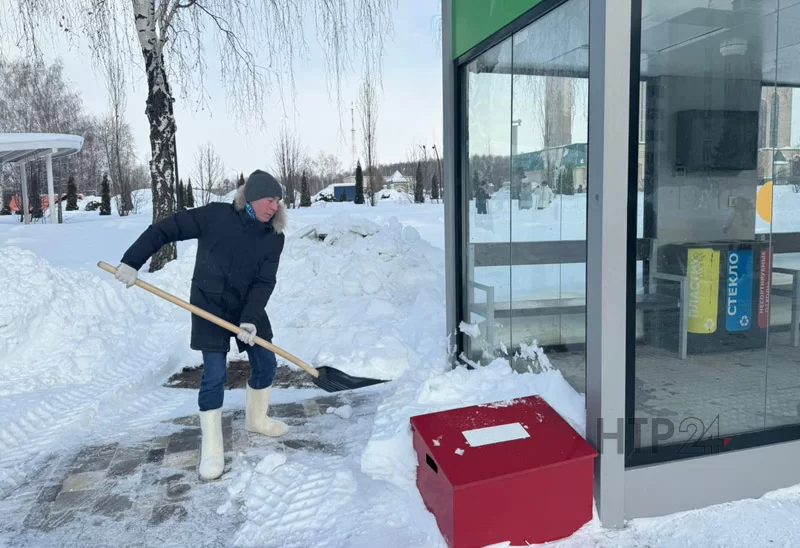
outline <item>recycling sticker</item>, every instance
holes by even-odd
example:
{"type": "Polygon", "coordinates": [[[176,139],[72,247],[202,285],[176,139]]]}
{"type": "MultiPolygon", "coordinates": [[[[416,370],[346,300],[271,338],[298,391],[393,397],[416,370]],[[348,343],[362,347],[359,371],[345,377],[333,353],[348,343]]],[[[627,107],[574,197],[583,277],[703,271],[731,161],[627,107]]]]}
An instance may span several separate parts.
{"type": "Polygon", "coordinates": [[[751,325],[753,298],[753,253],[749,250],[728,251],[725,307],[726,313],[726,330],[730,332],[738,332],[747,331],[751,325]]]}
{"type": "Polygon", "coordinates": [[[688,285],[688,324],[687,329],[689,333],[702,334],[713,334],[717,329],[718,300],[720,277],[720,252],[716,250],[705,248],[688,249],[688,265],[687,269],[688,285]]]}

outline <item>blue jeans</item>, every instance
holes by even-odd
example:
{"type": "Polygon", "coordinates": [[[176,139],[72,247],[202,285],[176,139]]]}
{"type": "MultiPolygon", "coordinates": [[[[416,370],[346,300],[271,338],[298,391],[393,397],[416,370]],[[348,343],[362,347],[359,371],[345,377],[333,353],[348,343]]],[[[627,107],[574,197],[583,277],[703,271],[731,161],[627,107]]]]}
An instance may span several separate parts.
{"type": "MultiPolygon", "coordinates": [[[[226,357],[226,352],[203,352],[203,374],[198,399],[199,411],[213,410],[222,407],[224,396],[224,386],[227,378],[226,357]]],[[[276,373],[277,364],[275,354],[271,351],[259,346],[254,346],[246,349],[251,365],[251,375],[248,382],[249,386],[254,389],[262,389],[271,386],[276,373]]]]}

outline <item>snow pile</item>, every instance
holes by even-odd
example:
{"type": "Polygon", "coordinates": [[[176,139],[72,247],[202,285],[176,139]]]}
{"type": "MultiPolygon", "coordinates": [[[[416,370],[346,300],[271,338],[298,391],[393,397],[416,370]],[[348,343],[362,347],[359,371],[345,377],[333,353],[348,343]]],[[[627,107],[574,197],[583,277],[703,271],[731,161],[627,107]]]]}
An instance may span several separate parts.
{"type": "Polygon", "coordinates": [[[334,192],[335,184],[330,184],[321,190],[317,193],[311,196],[312,203],[316,203],[319,202],[324,203],[325,200],[334,200],[334,192]]]}
{"type": "Polygon", "coordinates": [[[331,365],[354,375],[386,379],[397,378],[406,370],[424,330],[432,330],[437,338],[444,339],[444,257],[442,252],[422,239],[413,227],[401,225],[394,216],[381,226],[361,217],[344,215],[327,219],[296,229],[287,242],[279,271],[277,287],[268,307],[275,331],[275,344],[284,347],[317,366],[331,365]]]}
{"type": "MultiPolygon", "coordinates": [[[[44,260],[29,252],[11,247],[0,249],[0,276],[9,288],[0,303],[0,395],[5,396],[64,384],[89,382],[106,373],[110,365],[125,357],[125,350],[138,350],[143,342],[130,335],[135,332],[153,332],[161,322],[171,323],[187,313],[175,306],[139,289],[127,289],[109,275],[96,269],[96,274],[67,269],[54,268],[44,260]],[[98,357],[106,361],[98,364],[98,357]]],[[[176,282],[190,276],[194,260],[194,255],[187,255],[171,263],[156,276],[140,275],[181,298],[188,299],[188,286],[176,282]]],[[[186,322],[178,321],[184,331],[188,334],[186,322]]]]}
{"type": "MultiPolygon", "coordinates": [[[[146,425],[177,410],[194,413],[195,390],[177,393],[160,387],[171,374],[201,362],[200,353],[190,350],[190,313],[141,289],[124,287],[94,264],[102,258],[115,265],[124,250],[148,224],[146,216],[138,215],[127,218],[109,217],[74,225],[9,227],[9,234],[23,228],[37,247],[52,249],[49,233],[66,241],[87,241],[96,251],[81,250],[69,257],[56,248],[50,252],[66,267],[57,267],[32,252],[13,246],[0,249],[0,275],[7,287],[0,306],[0,407],[5,422],[0,428],[0,493],[19,484],[51,451],[79,445],[90,435],[98,437],[130,427],[146,425]]],[[[407,369],[421,341],[430,335],[442,340],[444,321],[444,258],[441,250],[420,239],[416,230],[391,219],[381,225],[360,217],[342,217],[327,222],[323,219],[290,233],[279,271],[277,288],[267,308],[275,331],[275,343],[313,364],[331,364],[352,374],[387,379],[399,377],[407,369]],[[325,241],[307,237],[308,228],[340,236],[325,241]]],[[[196,249],[193,241],[179,247],[179,258],[154,275],[142,269],[139,277],[188,302],[196,249]]],[[[238,357],[235,344],[229,357],[238,357]]],[[[344,418],[348,410],[337,413],[344,418]]]]}
{"type": "MultiPolygon", "coordinates": [[[[0,413],[4,421],[0,429],[0,493],[23,480],[25,473],[35,468],[38,459],[54,448],[66,450],[82,441],[80,433],[99,435],[121,428],[113,421],[137,416],[141,421],[180,406],[184,400],[154,390],[168,375],[187,361],[189,326],[185,311],[140,289],[127,289],[109,275],[95,268],[94,272],[57,268],[30,252],[12,247],[0,248],[0,277],[7,288],[0,303],[0,413]]],[[[186,300],[189,287],[177,282],[189,278],[194,255],[188,254],[180,260],[172,263],[156,276],[142,276],[186,300]]]]}
{"type": "Polygon", "coordinates": [[[340,216],[327,218],[319,222],[306,227],[298,236],[318,240],[330,245],[337,243],[352,243],[358,240],[359,237],[364,237],[371,236],[378,232],[380,227],[375,223],[366,219],[360,218],[353,218],[348,214],[340,216]]]}
{"type": "Polygon", "coordinates": [[[407,193],[391,189],[382,189],[376,192],[376,198],[379,202],[377,203],[383,203],[386,201],[390,201],[405,204],[413,204],[414,200],[413,196],[407,193]]]}
{"type": "MultiPolygon", "coordinates": [[[[280,442],[238,454],[233,467],[216,486],[224,496],[212,499],[211,511],[242,524],[232,541],[236,546],[373,546],[377,545],[445,547],[432,514],[426,510],[415,484],[416,463],[408,420],[415,415],[539,394],[582,434],[585,430],[584,401],[553,368],[534,340],[522,345],[521,357],[541,373],[516,373],[503,358],[475,370],[449,368],[445,318],[443,211],[441,204],[407,206],[386,198],[376,208],[338,203],[289,211],[290,226],[275,293],[268,307],[278,345],[317,365],[329,364],[354,374],[395,380],[363,390],[378,408],[374,419],[359,406],[338,405],[294,428],[293,441],[319,441],[324,450],[279,450],[280,442]]],[[[196,413],[196,391],[160,388],[168,376],[186,365],[198,365],[201,356],[189,349],[189,313],[140,289],[126,289],[94,265],[100,258],[113,263],[149,223],[149,214],[104,217],[82,211],[65,213],[66,224],[24,226],[10,218],[0,218],[0,279],[5,282],[0,315],[0,499],[55,454],[67,456],[91,436],[127,441],[164,419],[196,413]]],[[[763,497],[655,520],[636,520],[620,531],[603,530],[595,519],[574,536],[552,546],[572,547],[614,544],[619,547],[707,545],[798,545],[795,515],[800,515],[800,489],[792,488],[763,497]]],[[[180,242],[178,259],[156,274],[140,273],[141,278],[187,300],[194,261],[194,242],[180,242]]],[[[319,394],[318,390],[279,389],[273,394],[273,403],[319,394]]],[[[531,277],[531,294],[547,293],[548,273],[531,277]]],[[[225,408],[243,408],[244,392],[225,392],[225,408]]],[[[518,225],[538,231],[548,220],[532,213],[518,225]]],[[[191,504],[208,506],[208,500],[195,495],[191,504]]],[[[474,326],[464,323],[459,330],[474,335],[474,326]]],[[[196,523],[204,531],[209,523],[196,523]]]]}

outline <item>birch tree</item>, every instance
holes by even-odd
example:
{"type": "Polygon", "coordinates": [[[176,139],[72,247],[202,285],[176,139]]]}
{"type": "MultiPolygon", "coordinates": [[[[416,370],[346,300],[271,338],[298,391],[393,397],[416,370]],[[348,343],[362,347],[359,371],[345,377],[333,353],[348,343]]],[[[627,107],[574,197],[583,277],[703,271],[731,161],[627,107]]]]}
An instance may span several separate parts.
{"type": "MultiPolygon", "coordinates": [[[[176,83],[186,101],[191,93],[198,104],[205,104],[208,59],[207,44],[211,43],[228,103],[238,120],[263,122],[263,105],[275,99],[272,94],[273,85],[278,84],[279,92],[287,82],[294,90],[293,73],[295,59],[308,53],[305,32],[310,22],[315,23],[318,43],[322,46],[328,75],[333,81],[337,105],[341,104],[341,77],[361,53],[362,63],[371,67],[379,66],[383,51],[383,41],[392,31],[392,9],[398,0],[294,0],[290,2],[263,0],[74,0],[56,5],[50,0],[8,0],[12,11],[7,28],[3,28],[5,20],[0,18],[0,33],[27,49],[27,54],[42,57],[42,45],[56,30],[74,40],[85,39],[101,66],[109,60],[116,47],[125,47],[140,54],[137,66],[144,69],[147,82],[145,113],[149,123],[151,184],[153,196],[153,223],[174,212],[174,183],[176,122],[173,109],[175,100],[172,84],[176,83]],[[118,46],[109,34],[123,28],[128,40],[118,46]]],[[[167,244],[152,257],[150,271],[158,270],[177,255],[175,244],[167,244]]]]}

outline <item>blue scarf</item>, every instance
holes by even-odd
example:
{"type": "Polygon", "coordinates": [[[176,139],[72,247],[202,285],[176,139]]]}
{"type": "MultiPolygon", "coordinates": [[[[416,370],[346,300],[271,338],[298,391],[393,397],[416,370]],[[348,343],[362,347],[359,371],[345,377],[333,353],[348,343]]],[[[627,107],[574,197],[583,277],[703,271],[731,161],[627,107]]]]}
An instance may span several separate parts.
{"type": "Polygon", "coordinates": [[[253,208],[249,202],[247,202],[245,208],[245,209],[248,214],[253,220],[257,220],[255,213],[253,208]]]}

